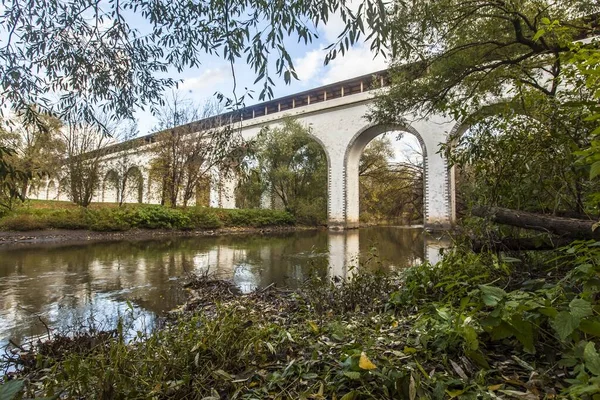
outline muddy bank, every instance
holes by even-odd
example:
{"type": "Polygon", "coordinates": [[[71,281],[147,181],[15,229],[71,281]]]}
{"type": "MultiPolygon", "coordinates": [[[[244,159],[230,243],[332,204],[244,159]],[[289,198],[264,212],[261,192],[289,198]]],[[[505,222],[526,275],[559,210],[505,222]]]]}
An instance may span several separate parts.
{"type": "Polygon", "coordinates": [[[182,237],[205,236],[234,235],[243,235],[254,234],[259,235],[282,232],[286,232],[325,229],[321,227],[291,226],[282,226],[280,227],[263,227],[259,228],[247,227],[234,227],[222,228],[211,230],[192,230],[188,231],[163,229],[132,229],[127,231],[113,232],[102,232],[87,230],[69,230],[53,229],[30,231],[23,232],[17,231],[0,231],[0,247],[25,246],[25,245],[51,243],[67,243],[71,244],[120,240],[142,240],[165,237],[182,237]]]}

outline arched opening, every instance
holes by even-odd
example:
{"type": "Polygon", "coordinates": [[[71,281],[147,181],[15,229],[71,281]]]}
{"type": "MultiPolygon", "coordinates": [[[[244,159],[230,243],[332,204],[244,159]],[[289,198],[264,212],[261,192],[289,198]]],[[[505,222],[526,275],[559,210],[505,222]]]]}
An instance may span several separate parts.
{"type": "Polygon", "coordinates": [[[205,207],[210,207],[210,200],[211,180],[209,176],[204,176],[206,177],[201,178],[198,183],[196,187],[196,206],[205,207]]]}
{"type": "Polygon", "coordinates": [[[366,146],[361,156],[359,164],[359,201],[360,223],[367,224],[420,225],[423,221],[423,195],[424,191],[423,180],[423,156],[420,144],[414,135],[397,132],[388,132],[374,139],[366,146]]]}
{"type": "Polygon", "coordinates": [[[57,190],[57,186],[54,180],[50,180],[47,187],[46,194],[46,199],[49,200],[56,200],[58,194],[57,190]]]}
{"type": "Polygon", "coordinates": [[[412,127],[375,125],[362,130],[352,139],[346,154],[346,227],[351,228],[359,227],[361,221],[369,223],[419,224],[426,220],[426,200],[427,192],[426,185],[427,173],[426,169],[427,155],[426,146],[419,134],[412,127]]]}
{"type": "Polygon", "coordinates": [[[142,174],[140,170],[137,166],[132,166],[134,167],[129,168],[125,175],[125,181],[123,186],[123,190],[122,197],[124,203],[143,203],[144,184],[144,180],[142,174]]]}
{"type": "Polygon", "coordinates": [[[281,126],[263,129],[256,138],[251,153],[242,163],[241,174],[236,192],[236,201],[239,206],[254,208],[262,207],[286,210],[295,216],[298,224],[317,225],[325,224],[327,219],[327,197],[328,159],[321,143],[312,136],[311,129],[293,120],[285,120],[281,126]]]}
{"type": "Polygon", "coordinates": [[[589,181],[589,170],[576,160],[580,157],[573,153],[587,146],[589,139],[587,135],[591,128],[585,128],[586,121],[580,121],[576,124],[571,121],[560,121],[535,109],[524,110],[509,103],[489,105],[458,124],[452,130],[445,150],[453,169],[456,196],[453,203],[459,215],[476,206],[496,206],[545,214],[588,219],[597,217],[600,207],[591,197],[599,188],[594,181],[589,181]]]}
{"type": "Polygon", "coordinates": [[[66,177],[59,180],[58,192],[57,199],[60,200],[67,200],[70,198],[69,193],[70,193],[69,182],[67,178],[66,177]]]}
{"type": "Polygon", "coordinates": [[[105,175],[103,180],[102,191],[102,202],[119,203],[119,183],[120,181],[118,173],[114,170],[109,170],[105,175]]]}
{"type": "Polygon", "coordinates": [[[40,199],[40,182],[38,181],[34,181],[30,183],[30,184],[27,191],[27,197],[30,199],[40,199]]]}

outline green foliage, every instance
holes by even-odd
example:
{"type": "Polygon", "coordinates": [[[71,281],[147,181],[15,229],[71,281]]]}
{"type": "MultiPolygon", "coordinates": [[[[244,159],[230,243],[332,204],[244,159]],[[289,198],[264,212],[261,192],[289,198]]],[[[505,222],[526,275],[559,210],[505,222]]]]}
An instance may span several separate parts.
{"type": "Polygon", "coordinates": [[[498,99],[519,99],[522,90],[531,90],[540,95],[551,97],[560,96],[559,86],[569,74],[568,68],[564,68],[564,57],[570,50],[568,43],[593,33],[596,15],[600,10],[598,4],[579,0],[567,0],[559,2],[530,0],[509,3],[486,1],[442,0],[433,2],[415,2],[398,7],[391,22],[396,38],[397,55],[389,93],[379,98],[372,117],[380,121],[396,121],[408,111],[424,110],[451,113],[459,122],[498,99]],[[405,60],[418,60],[408,66],[405,60]],[[507,93],[508,86],[515,88],[507,93]],[[555,29],[558,24],[563,29],[555,29]]]}
{"type": "Polygon", "coordinates": [[[24,197],[21,188],[23,180],[31,179],[31,174],[19,169],[15,166],[13,157],[15,153],[15,150],[0,145],[0,216],[12,208],[16,200],[24,201],[24,197]]]}
{"type": "Polygon", "coordinates": [[[278,226],[295,225],[295,219],[290,213],[280,210],[256,209],[241,209],[223,210],[219,209],[214,211],[223,225],[232,227],[239,226],[264,227],[267,226],[278,226]]]}
{"type": "MultiPolygon", "coordinates": [[[[394,150],[390,138],[385,136],[376,139],[369,143],[362,154],[359,165],[360,205],[360,217],[363,222],[394,222],[409,223],[422,220],[423,204],[423,168],[421,159],[409,162],[395,163],[390,162],[394,155],[394,150]]],[[[409,154],[407,158],[415,158],[415,154],[409,154]]]]}
{"type": "Polygon", "coordinates": [[[229,210],[213,209],[198,207],[179,209],[155,205],[140,206],[80,208],[73,207],[33,208],[21,208],[0,219],[0,229],[23,231],[45,229],[88,229],[98,231],[126,231],[133,228],[144,229],[178,229],[183,230],[206,229],[217,229],[223,227],[248,227],[289,226],[295,224],[295,219],[288,212],[277,210],[245,210],[241,209],[229,210]]]}
{"type": "MultiPolygon", "coordinates": [[[[344,2],[329,0],[317,3],[303,0],[292,3],[229,1],[213,1],[209,3],[149,2],[138,0],[112,3],[105,7],[85,0],[75,0],[67,8],[58,3],[36,0],[14,2],[7,6],[0,17],[0,24],[8,33],[0,57],[0,77],[5,84],[5,101],[32,121],[39,115],[31,104],[39,104],[39,111],[63,116],[67,120],[101,125],[94,115],[100,105],[103,112],[114,114],[118,119],[131,117],[134,108],[161,105],[165,89],[176,87],[178,80],[163,76],[168,69],[181,71],[201,65],[207,54],[221,57],[233,66],[239,59],[248,64],[255,73],[257,82],[264,83],[258,99],[273,97],[273,75],[281,76],[287,84],[297,75],[288,49],[289,37],[307,44],[317,36],[317,26],[327,23],[334,14],[342,17],[342,27],[325,60],[330,60],[361,40],[369,27],[372,50],[383,49],[390,35],[385,4],[380,1],[362,1],[358,10],[353,10],[344,2]],[[51,102],[46,93],[61,91],[60,99],[51,102]]],[[[244,98],[235,97],[234,107],[244,103],[244,98]]]]}
{"type": "Polygon", "coordinates": [[[589,132],[594,128],[587,119],[589,115],[589,108],[575,107],[529,92],[521,95],[521,106],[517,109],[512,105],[499,106],[494,109],[497,114],[480,119],[467,132],[444,148],[451,163],[460,167],[459,180],[459,196],[467,207],[480,204],[539,212],[570,213],[577,214],[598,213],[597,204],[584,201],[600,189],[599,185],[588,180],[588,170],[577,162],[577,151],[590,145],[589,132]]]}
{"type": "Polygon", "coordinates": [[[242,176],[237,191],[236,197],[245,199],[257,206],[264,192],[270,193],[276,209],[280,205],[296,217],[297,221],[302,224],[317,225],[325,223],[326,219],[327,177],[327,161],[326,156],[320,144],[311,137],[309,129],[294,121],[287,119],[281,128],[263,128],[251,147],[252,158],[247,159],[246,165],[242,165],[241,172],[242,176]]]}

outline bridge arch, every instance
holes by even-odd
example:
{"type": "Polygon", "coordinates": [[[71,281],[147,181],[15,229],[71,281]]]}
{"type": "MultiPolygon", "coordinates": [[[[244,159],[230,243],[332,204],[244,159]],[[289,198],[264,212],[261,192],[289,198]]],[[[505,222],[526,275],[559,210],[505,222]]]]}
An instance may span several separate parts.
{"type": "Polygon", "coordinates": [[[56,200],[58,195],[57,186],[57,185],[54,179],[50,179],[47,185],[46,194],[46,199],[49,200],[56,200]]]}
{"type": "Polygon", "coordinates": [[[118,174],[116,170],[112,169],[105,174],[102,183],[102,202],[108,202],[119,203],[119,183],[120,179],[118,174]]]}
{"type": "Polygon", "coordinates": [[[121,194],[123,203],[143,203],[144,185],[144,179],[141,170],[138,166],[133,166],[129,168],[125,174],[125,184],[123,188],[124,192],[121,194]]]}
{"type": "Polygon", "coordinates": [[[388,132],[402,132],[411,134],[416,137],[421,147],[423,154],[423,190],[424,194],[423,209],[424,222],[428,220],[427,198],[428,194],[427,189],[428,175],[426,166],[428,157],[430,152],[422,136],[415,128],[408,124],[378,124],[374,123],[363,127],[354,135],[350,141],[346,150],[344,162],[345,163],[346,221],[346,228],[355,228],[359,226],[360,203],[359,196],[359,166],[361,157],[365,148],[372,140],[381,135],[388,132]]]}
{"type": "MultiPolygon", "coordinates": [[[[522,104],[513,102],[509,99],[498,99],[497,101],[486,104],[466,116],[459,121],[455,121],[448,134],[445,144],[446,147],[445,152],[451,152],[458,146],[461,139],[473,127],[491,118],[523,117],[535,121],[540,122],[527,113],[522,104]]],[[[449,188],[452,218],[455,221],[458,203],[456,196],[457,190],[457,181],[459,173],[455,165],[449,167],[449,188]]]]}

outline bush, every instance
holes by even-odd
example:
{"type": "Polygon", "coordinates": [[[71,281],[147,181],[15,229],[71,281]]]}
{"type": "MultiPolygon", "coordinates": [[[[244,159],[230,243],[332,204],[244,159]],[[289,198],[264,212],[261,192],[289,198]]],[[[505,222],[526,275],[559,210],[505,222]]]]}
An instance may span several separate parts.
{"type": "Polygon", "coordinates": [[[327,221],[326,207],[324,203],[324,199],[321,198],[314,201],[301,200],[295,205],[293,213],[295,215],[296,219],[299,224],[309,226],[326,225],[327,221]]]}
{"type": "Polygon", "coordinates": [[[259,227],[274,226],[295,225],[295,218],[288,212],[280,210],[254,209],[229,209],[227,210],[216,210],[218,217],[222,221],[224,226],[233,227],[259,227]]]}
{"type": "Polygon", "coordinates": [[[188,227],[191,221],[185,211],[156,205],[155,205],[136,208],[131,215],[131,222],[134,227],[152,229],[175,229],[188,227]]]}
{"type": "Polygon", "coordinates": [[[42,220],[31,215],[12,215],[6,217],[2,219],[0,225],[2,229],[16,231],[26,231],[39,230],[49,228],[45,221],[42,220]]]}
{"type": "Polygon", "coordinates": [[[189,210],[189,229],[216,229],[222,227],[223,225],[222,221],[221,221],[213,210],[204,208],[197,207],[189,210]]]}
{"type": "Polygon", "coordinates": [[[180,229],[184,230],[201,229],[215,229],[223,227],[250,227],[287,226],[296,224],[292,214],[279,210],[250,209],[252,210],[236,209],[229,210],[195,207],[184,209],[174,209],[157,205],[129,205],[122,207],[107,207],[83,208],[61,205],[53,209],[49,207],[42,208],[24,207],[16,211],[0,220],[0,226],[4,229],[10,230],[61,229],[89,229],[97,231],[125,231],[133,228],[148,229],[180,229]]]}

